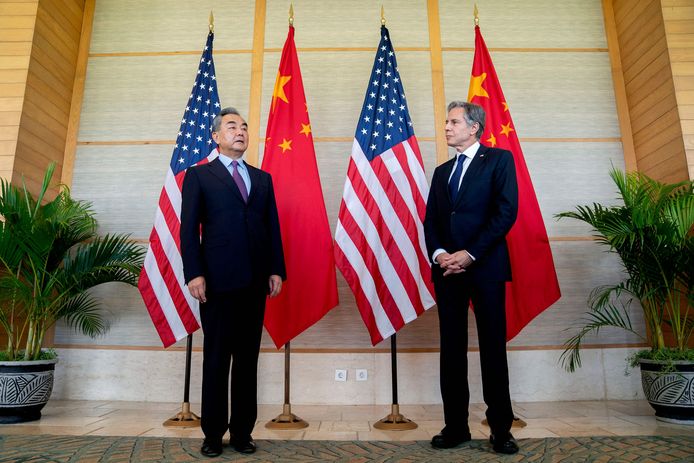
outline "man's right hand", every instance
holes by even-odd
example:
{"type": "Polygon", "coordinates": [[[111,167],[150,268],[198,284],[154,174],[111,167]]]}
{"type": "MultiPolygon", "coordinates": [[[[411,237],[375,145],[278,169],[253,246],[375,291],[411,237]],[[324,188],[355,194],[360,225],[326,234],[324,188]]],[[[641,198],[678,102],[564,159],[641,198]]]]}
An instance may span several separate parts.
{"type": "Polygon", "coordinates": [[[206,284],[204,276],[199,276],[189,281],[187,285],[190,292],[192,296],[200,302],[205,304],[206,300],[205,294],[206,288],[206,284]]]}
{"type": "Polygon", "coordinates": [[[444,267],[444,262],[448,259],[450,258],[450,254],[446,252],[442,252],[436,256],[436,261],[443,269],[444,267]]]}
{"type": "Polygon", "coordinates": [[[444,271],[443,276],[462,273],[466,271],[465,268],[473,261],[465,250],[454,253],[455,254],[443,253],[439,254],[436,259],[440,266],[444,271]]]}

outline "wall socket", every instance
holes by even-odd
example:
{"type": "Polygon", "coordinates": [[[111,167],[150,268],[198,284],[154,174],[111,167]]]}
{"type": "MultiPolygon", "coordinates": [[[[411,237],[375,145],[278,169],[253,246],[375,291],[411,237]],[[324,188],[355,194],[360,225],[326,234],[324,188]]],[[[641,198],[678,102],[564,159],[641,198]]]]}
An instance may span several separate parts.
{"type": "Polygon", "coordinates": [[[336,369],[335,372],[335,381],[339,381],[343,382],[347,381],[347,370],[341,369],[336,369]]]}
{"type": "Polygon", "coordinates": [[[356,381],[366,381],[368,378],[368,374],[367,369],[356,369],[356,381]]]}

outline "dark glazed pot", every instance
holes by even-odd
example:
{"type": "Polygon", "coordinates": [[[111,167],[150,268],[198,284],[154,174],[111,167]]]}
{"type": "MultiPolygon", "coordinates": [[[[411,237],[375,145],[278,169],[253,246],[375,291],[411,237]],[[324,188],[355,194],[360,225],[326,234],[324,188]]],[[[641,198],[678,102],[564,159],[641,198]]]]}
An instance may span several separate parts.
{"type": "Polygon", "coordinates": [[[53,386],[55,365],[58,361],[57,359],[50,360],[24,361],[0,361],[0,424],[7,424],[38,420],[41,416],[41,411],[50,398],[53,386]]]}
{"type": "Polygon", "coordinates": [[[656,419],[673,423],[694,425],[694,362],[684,361],[674,361],[674,371],[663,373],[664,363],[651,360],[641,359],[640,364],[643,390],[647,399],[656,412],[656,419]]]}

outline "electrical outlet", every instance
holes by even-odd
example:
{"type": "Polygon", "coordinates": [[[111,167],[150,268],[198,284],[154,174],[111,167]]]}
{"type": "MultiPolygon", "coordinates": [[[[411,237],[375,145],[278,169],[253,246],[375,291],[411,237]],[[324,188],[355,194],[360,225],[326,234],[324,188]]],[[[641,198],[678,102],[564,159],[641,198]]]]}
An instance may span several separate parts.
{"type": "Polygon", "coordinates": [[[356,369],[356,381],[366,381],[368,378],[368,373],[366,369],[356,369]]]}
{"type": "Polygon", "coordinates": [[[335,372],[335,381],[339,381],[344,382],[347,380],[347,370],[341,369],[336,369],[335,372]]]}

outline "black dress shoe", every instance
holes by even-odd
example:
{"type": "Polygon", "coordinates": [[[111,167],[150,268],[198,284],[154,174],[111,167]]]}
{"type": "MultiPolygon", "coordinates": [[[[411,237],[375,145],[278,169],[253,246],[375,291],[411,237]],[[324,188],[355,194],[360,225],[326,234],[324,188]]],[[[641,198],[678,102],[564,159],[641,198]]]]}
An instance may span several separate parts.
{"type": "Polygon", "coordinates": [[[240,453],[247,454],[251,454],[256,452],[257,448],[255,443],[251,437],[245,440],[236,439],[233,435],[230,439],[229,445],[236,451],[240,453]]]}
{"type": "Polygon", "coordinates": [[[200,452],[204,456],[212,458],[219,456],[223,453],[223,447],[221,439],[217,441],[218,440],[205,439],[202,444],[200,452]]]}
{"type": "Polygon", "coordinates": [[[494,451],[498,453],[507,454],[514,454],[518,452],[519,448],[517,442],[513,436],[509,433],[507,438],[504,440],[500,439],[496,439],[494,435],[490,435],[490,442],[494,451]]]}
{"type": "Polygon", "coordinates": [[[438,449],[445,449],[454,448],[462,444],[471,440],[471,436],[469,432],[465,432],[460,434],[447,433],[443,430],[442,432],[434,436],[431,441],[431,446],[438,449]]]}

